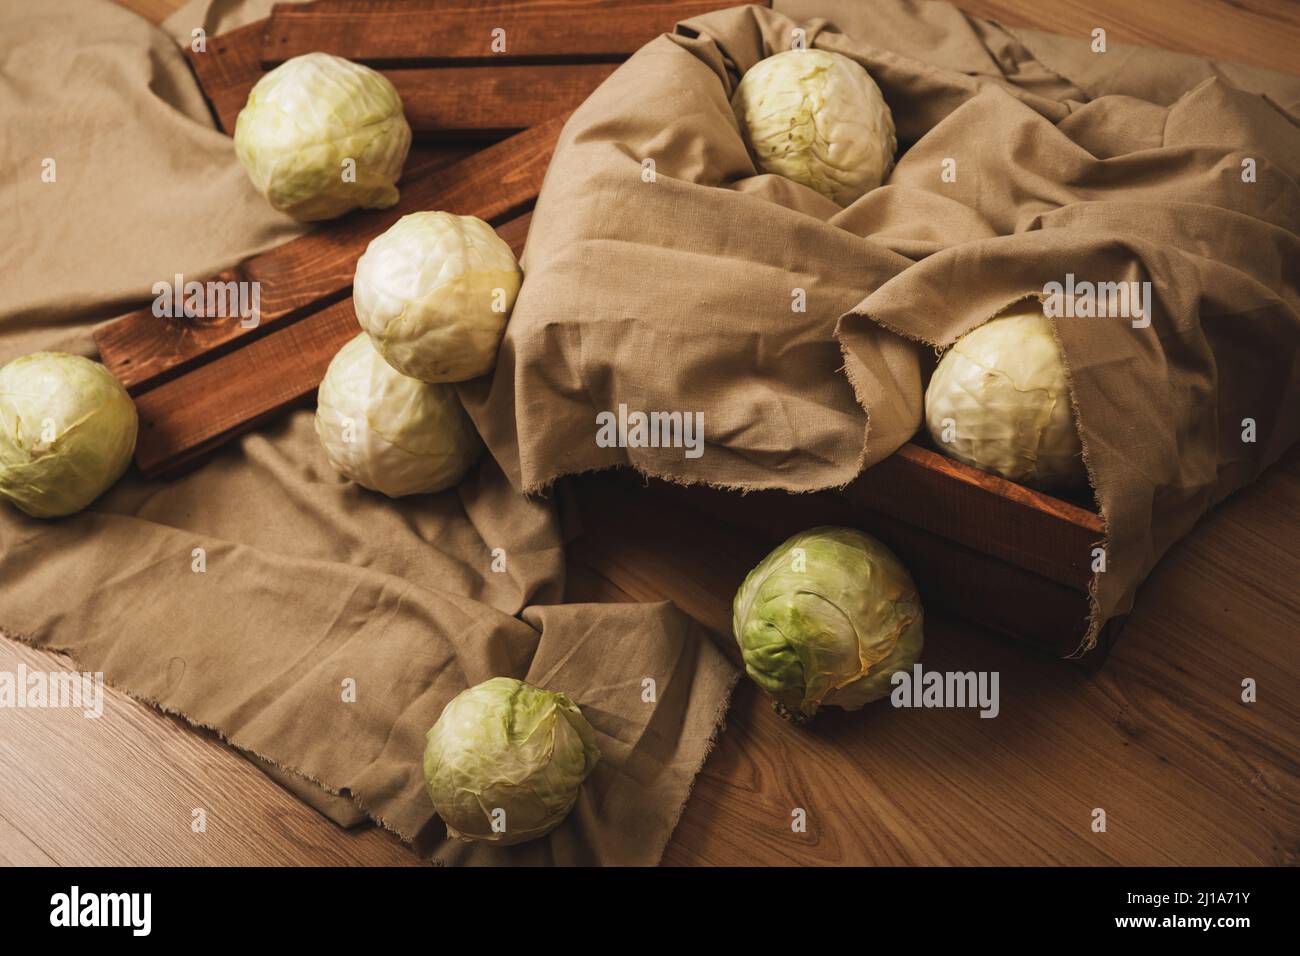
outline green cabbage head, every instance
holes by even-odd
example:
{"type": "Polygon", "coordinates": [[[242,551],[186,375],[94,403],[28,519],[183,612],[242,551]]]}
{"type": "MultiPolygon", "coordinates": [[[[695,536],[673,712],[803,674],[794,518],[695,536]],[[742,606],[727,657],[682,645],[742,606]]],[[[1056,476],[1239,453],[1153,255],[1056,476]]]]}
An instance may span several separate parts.
{"type": "Polygon", "coordinates": [[[0,494],[28,514],[40,518],[64,516],[84,509],[122,475],[133,455],[137,433],[137,411],[126,391],[103,365],[79,356],[48,351],[20,357],[0,368],[0,494]]]}
{"type": "Polygon", "coordinates": [[[397,372],[380,356],[365,333],[359,333],[334,356],[319,387],[315,427],[329,461],[340,473],[365,487],[393,497],[442,491],[457,484],[482,453],[482,442],[451,385],[424,383],[397,372]]]}
{"type": "Polygon", "coordinates": [[[292,58],[266,74],[255,84],[237,119],[234,139],[236,154],[257,190],[277,209],[303,221],[332,219],[355,208],[387,208],[397,203],[400,194],[395,186],[410,148],[411,134],[397,90],[381,73],[339,57],[317,52],[292,58]],[[354,173],[349,166],[345,178],[345,160],[355,161],[354,173]]]}
{"type": "Polygon", "coordinates": [[[523,279],[512,249],[486,222],[472,216],[427,211],[407,215],[371,242],[357,263],[352,298],[358,319],[384,358],[400,372],[426,382],[458,382],[481,376],[493,369],[506,322],[523,279]]]}
{"type": "Polygon", "coordinates": [[[852,711],[891,692],[890,675],[911,668],[918,658],[923,644],[922,609],[914,583],[899,560],[879,541],[855,529],[824,526],[799,533],[781,544],[751,571],[736,594],[733,605],[733,631],[741,650],[746,672],[770,696],[779,714],[798,723],[814,717],[819,708],[828,704],[852,711]]]}
{"type": "Polygon", "coordinates": [[[809,49],[785,51],[761,60],[744,74],[732,98],[732,107],[757,165],[764,171],[783,176],[817,191],[844,207],[881,184],[892,168],[897,141],[892,115],[877,84],[860,64],[838,53],[809,49]]]}
{"type": "Polygon", "coordinates": [[[959,339],[941,358],[925,393],[926,425],[937,448],[948,456],[1017,482],[1046,489],[1082,489],[1088,481],[1071,404],[1066,371],[1049,319],[1043,315],[1039,301],[1033,299],[978,327],[959,339]]]}
{"type": "Polygon", "coordinates": [[[497,677],[465,690],[450,702],[427,735],[423,764],[428,793],[450,836],[465,840],[510,845],[541,837],[559,825],[575,804],[581,786],[600,758],[593,730],[576,705],[566,695],[537,688],[517,679],[497,677]]]}

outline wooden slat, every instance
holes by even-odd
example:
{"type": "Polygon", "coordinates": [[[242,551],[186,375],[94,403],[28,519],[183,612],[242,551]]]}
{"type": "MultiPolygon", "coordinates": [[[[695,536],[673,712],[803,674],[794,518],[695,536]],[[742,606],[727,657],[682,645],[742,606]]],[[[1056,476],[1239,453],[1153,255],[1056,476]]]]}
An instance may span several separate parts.
{"type": "MultiPolygon", "coordinates": [[[[776,491],[753,491],[742,497],[699,487],[683,488],[667,483],[658,494],[735,527],[759,531],[772,543],[814,523],[857,524],[887,531],[916,553],[915,562],[944,570],[933,579],[959,581],[980,574],[981,586],[968,592],[949,587],[945,597],[961,611],[979,611],[978,620],[1015,634],[1034,630],[1036,609],[1025,588],[1051,595],[1051,604],[1068,603],[1081,619],[1087,615],[1086,596],[1091,579],[1091,548],[1104,537],[1101,516],[1078,505],[1029,489],[909,443],[838,492],[796,496],[776,491]],[[1012,603],[1005,599],[1011,592],[1021,596],[1012,603]],[[967,559],[981,567],[964,568],[967,559]]],[[[1037,628],[1061,632],[1065,622],[1042,619],[1037,628]]],[[[1066,641],[1077,638],[1072,629],[1061,637],[1066,641]]]]}
{"type": "Polygon", "coordinates": [[[909,444],[864,473],[842,493],[857,505],[929,530],[955,542],[1085,593],[1091,578],[1091,548],[1104,537],[1104,524],[1097,513],[958,462],[916,444],[909,444]]]}
{"type": "MultiPolygon", "coordinates": [[[[171,472],[309,397],[318,386],[331,359],[359,330],[350,296],[288,326],[245,345],[141,394],[135,399],[141,422],[135,460],[142,473],[150,477],[171,472]]],[[[526,213],[500,226],[499,233],[520,256],[532,214],[526,213]]]]}
{"type": "Polygon", "coordinates": [[[187,47],[186,54],[221,129],[229,135],[233,135],[235,118],[247,99],[247,93],[264,72],[259,59],[263,33],[269,21],[264,19],[207,40],[207,49],[203,52],[196,52],[187,47]]]}
{"type": "MultiPolygon", "coordinates": [[[[573,110],[616,68],[616,64],[588,64],[567,66],[456,67],[440,69],[384,70],[402,98],[404,113],[418,141],[498,135],[525,129],[557,114],[573,110]]],[[[224,127],[233,133],[235,122],[247,99],[252,83],[214,95],[212,101],[224,127]]]]}
{"type": "Polygon", "coordinates": [[[331,359],[341,346],[360,331],[350,298],[329,306],[310,317],[242,347],[136,397],[140,423],[135,459],[143,475],[154,476],[169,470],[243,432],[308,395],[320,381],[331,359]]]}
{"type": "Polygon", "coordinates": [[[262,61],[267,67],[304,53],[321,51],[372,64],[525,60],[622,59],[661,33],[670,32],[678,21],[736,4],[716,0],[615,4],[473,5],[465,2],[459,10],[440,4],[388,4],[354,0],[324,4],[277,4],[265,32],[262,61]],[[505,30],[505,52],[492,52],[493,30],[505,30]]]}
{"type": "MultiPolygon", "coordinates": [[[[584,64],[576,65],[512,65],[381,71],[393,82],[402,100],[404,112],[417,141],[480,137],[525,129],[558,113],[574,109],[616,68],[616,64],[584,64]]],[[[204,87],[222,129],[232,135],[238,115],[243,108],[253,85],[262,74],[258,73],[230,87],[204,87]]]]}
{"type": "Polygon", "coordinates": [[[495,228],[497,233],[511,248],[517,258],[521,259],[531,220],[531,211],[515,218],[495,228]]]}
{"type": "Polygon", "coordinates": [[[95,335],[103,363],[135,394],[215,355],[294,320],[313,305],[345,292],[351,285],[356,262],[370,241],[407,213],[427,209],[445,210],[498,222],[521,212],[535,199],[565,116],[559,116],[403,187],[400,203],[391,209],[354,214],[254,258],[225,274],[239,281],[260,282],[261,322],[257,329],[242,329],[238,318],[200,322],[160,319],[144,308],[102,328],[95,335]]]}
{"type": "MultiPolygon", "coordinates": [[[[418,140],[508,132],[528,128],[555,114],[575,108],[617,65],[611,63],[538,65],[499,64],[486,67],[456,67],[383,70],[396,87],[402,99],[405,114],[418,140]]],[[[206,52],[185,51],[221,130],[232,136],[238,115],[246,103],[249,92],[265,72],[260,61],[262,38],[270,20],[264,19],[209,40],[206,52]]]]}
{"type": "Polygon", "coordinates": [[[408,122],[418,137],[521,130],[538,124],[558,114],[575,109],[616,68],[617,64],[580,64],[576,65],[510,65],[385,71],[400,95],[408,122]]]}

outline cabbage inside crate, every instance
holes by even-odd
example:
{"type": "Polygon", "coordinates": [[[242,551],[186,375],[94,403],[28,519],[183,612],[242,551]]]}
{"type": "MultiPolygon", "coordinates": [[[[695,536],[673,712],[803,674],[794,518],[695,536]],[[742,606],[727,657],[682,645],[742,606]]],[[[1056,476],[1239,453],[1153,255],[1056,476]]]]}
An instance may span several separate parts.
{"type": "MultiPolygon", "coordinates": [[[[694,540],[743,554],[739,565],[747,569],[784,538],[820,523],[858,527],[880,538],[902,559],[916,581],[925,607],[977,623],[1056,655],[1069,656],[1078,650],[1089,620],[1093,553],[1104,537],[1103,520],[1094,510],[1032,490],[947,458],[918,444],[908,444],[840,490],[803,495],[768,490],[739,494],[698,485],[687,487],[631,476],[591,475],[578,480],[587,556],[610,566],[615,582],[637,600],[669,597],[708,628],[730,635],[730,618],[719,609],[718,593],[729,598],[741,581],[730,564],[714,579],[702,580],[696,569],[672,576],[673,551],[694,540]],[[671,582],[669,595],[639,589],[636,573],[621,574],[613,536],[640,535],[645,560],[655,563],[658,579],[671,582]]],[[[1105,626],[1087,662],[1099,663],[1124,622],[1118,617],[1105,626]]]]}

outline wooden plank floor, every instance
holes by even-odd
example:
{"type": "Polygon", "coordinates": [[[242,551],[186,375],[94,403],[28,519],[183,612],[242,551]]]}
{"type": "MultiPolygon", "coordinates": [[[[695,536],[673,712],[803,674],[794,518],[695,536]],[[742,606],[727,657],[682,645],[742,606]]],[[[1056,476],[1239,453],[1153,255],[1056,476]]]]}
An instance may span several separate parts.
{"type": "MultiPolygon", "coordinates": [[[[1227,502],[1172,552],[1148,583],[1118,646],[1099,673],[1030,653],[960,621],[928,617],[926,666],[1000,671],[1002,711],[993,721],[969,711],[898,711],[882,706],[853,714],[829,714],[807,731],[780,722],[748,681],[740,684],[726,723],[664,858],[669,864],[1295,864],[1300,861],[1300,698],[1300,448],[1258,482],[1227,502]],[[1258,682],[1259,702],[1241,704],[1240,683],[1247,676],[1258,682]],[[808,832],[791,833],[791,812],[807,811],[808,832]],[[1090,830],[1093,808],[1107,811],[1106,833],[1090,830]]],[[[378,828],[341,831],[214,738],[110,690],[102,719],[86,720],[72,711],[0,711],[0,864],[419,864],[415,854],[378,828]],[[191,832],[192,811],[207,810],[206,832],[191,832]]],[[[731,591],[763,545],[705,523],[683,526],[651,515],[658,534],[647,534],[647,512],[609,521],[572,550],[570,574],[576,599],[620,600],[671,597],[705,624],[726,632],[731,591]]],[[[1153,5],[1121,0],[970,0],[959,5],[1009,23],[1072,31],[1106,25],[1113,40],[1161,45],[1290,69],[1300,42],[1300,16],[1290,0],[1177,0],[1153,5]]],[[[67,661],[0,640],[0,670],[67,668],[67,661]]],[[[158,19],[174,0],[124,0],[158,19]]]]}

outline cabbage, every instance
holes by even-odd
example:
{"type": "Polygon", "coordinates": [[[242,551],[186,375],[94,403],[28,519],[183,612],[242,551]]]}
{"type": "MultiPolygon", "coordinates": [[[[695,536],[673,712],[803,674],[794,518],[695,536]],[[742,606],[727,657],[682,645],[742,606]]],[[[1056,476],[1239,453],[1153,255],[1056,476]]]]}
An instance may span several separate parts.
{"type": "Polygon", "coordinates": [[[20,357],[0,368],[0,494],[29,515],[42,518],[69,515],[86,507],[121,476],[133,455],[137,432],[137,411],[126,391],[103,365],[77,355],[43,352],[20,357]]]}
{"type": "Polygon", "coordinates": [[[237,120],[234,139],[236,154],[257,190],[277,209],[303,221],[331,219],[355,208],[389,208],[400,199],[396,184],[410,147],[411,134],[398,93],[387,78],[372,69],[332,55],[314,53],[292,58],[264,75],[253,88],[237,120]],[[355,161],[355,181],[344,180],[344,160],[355,161]]]}
{"type": "Polygon", "coordinates": [[[926,424],[937,449],[953,458],[1017,482],[1047,489],[1083,488],[1087,477],[1081,456],[1081,445],[1072,413],[1066,373],[1050,322],[1035,299],[969,332],[954,344],[941,358],[925,394],[926,424]],[[952,429],[945,430],[945,419],[951,420],[952,429]]]}
{"type": "Polygon", "coordinates": [[[456,382],[484,375],[493,368],[507,318],[521,284],[521,273],[511,248],[481,219],[442,212],[421,212],[407,215],[371,242],[358,261],[354,281],[354,304],[361,326],[370,334],[377,349],[395,369],[426,382],[456,382]]]}
{"type": "Polygon", "coordinates": [[[452,386],[423,383],[397,372],[377,353],[365,333],[360,333],[334,356],[319,388],[315,427],[329,460],[340,473],[365,487],[393,497],[441,491],[458,483],[480,454],[482,445],[452,386]]]}
{"type": "Polygon", "coordinates": [[[818,191],[844,207],[883,182],[893,165],[896,137],[891,112],[874,80],[860,64],[838,53],[816,50],[791,50],[763,59],[745,73],[732,97],[732,106],[757,165],[766,172],[780,175],[818,191]]]}
{"type": "Polygon", "coordinates": [[[512,678],[496,677],[459,693],[446,707],[427,735],[423,766],[427,789],[436,811],[447,826],[450,837],[511,845],[542,836],[560,824],[576,802],[580,787],[600,759],[594,732],[576,705],[563,693],[549,692],[512,678]]]}
{"type": "Polygon", "coordinates": [[[923,612],[916,589],[904,566],[882,543],[858,530],[826,526],[796,534],[776,548],[750,572],[733,601],[733,633],[739,645],[747,674],[770,696],[778,713],[798,723],[808,719],[827,704],[852,711],[889,693],[892,673],[913,667],[923,645],[923,612]]]}

